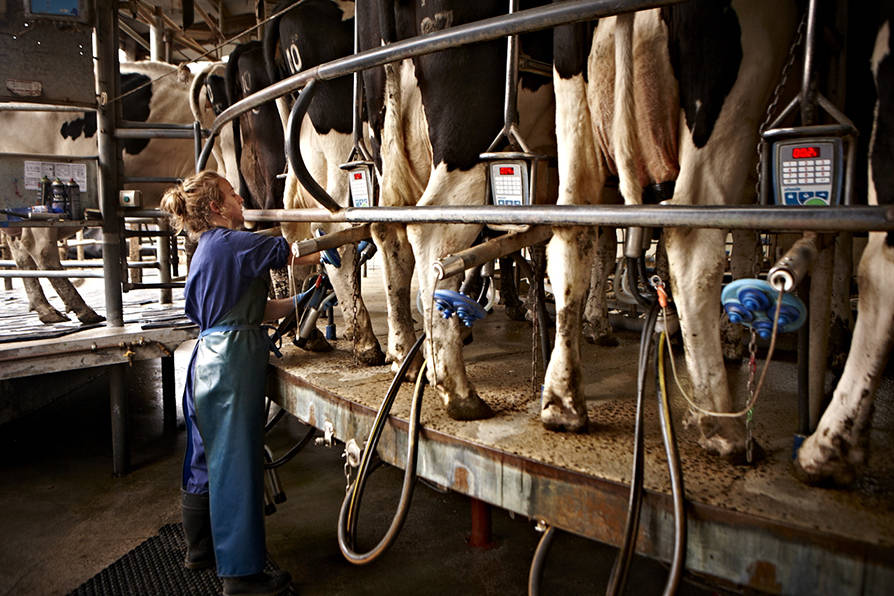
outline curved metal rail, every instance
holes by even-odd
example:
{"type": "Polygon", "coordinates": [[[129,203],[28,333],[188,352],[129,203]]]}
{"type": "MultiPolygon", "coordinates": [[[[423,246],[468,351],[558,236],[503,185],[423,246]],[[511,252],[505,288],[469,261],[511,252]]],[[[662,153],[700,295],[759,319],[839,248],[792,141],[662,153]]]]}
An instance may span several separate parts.
{"type": "Polygon", "coordinates": [[[300,88],[315,80],[329,80],[388,63],[435,52],[465,44],[487,41],[575,22],[586,21],[618,14],[677,4],[686,0],[573,0],[499,16],[392,43],[318,65],[284,79],[234,104],[221,113],[213,122],[196,167],[202,169],[210,156],[214,141],[224,125],[234,118],[264,103],[274,100],[300,88]]]}

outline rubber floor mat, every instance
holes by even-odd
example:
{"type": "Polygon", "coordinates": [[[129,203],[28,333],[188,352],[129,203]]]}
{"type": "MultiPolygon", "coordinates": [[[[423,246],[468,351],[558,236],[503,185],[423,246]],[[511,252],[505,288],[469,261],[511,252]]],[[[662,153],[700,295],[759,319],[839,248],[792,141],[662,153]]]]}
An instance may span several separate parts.
{"type": "MultiPolygon", "coordinates": [[[[199,571],[186,569],[183,565],[186,548],[182,524],[167,524],[159,530],[159,534],[146,540],[70,593],[70,596],[123,596],[127,595],[192,596],[219,595],[222,590],[221,582],[213,568],[199,571]]],[[[265,571],[272,572],[279,568],[267,557],[265,571]]],[[[285,594],[296,594],[291,587],[285,594]]]]}

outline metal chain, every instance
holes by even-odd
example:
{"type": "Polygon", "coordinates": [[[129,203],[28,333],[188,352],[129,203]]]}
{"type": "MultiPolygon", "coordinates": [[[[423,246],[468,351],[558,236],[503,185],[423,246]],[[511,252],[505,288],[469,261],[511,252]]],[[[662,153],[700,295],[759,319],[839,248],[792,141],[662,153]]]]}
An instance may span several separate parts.
{"type": "Polygon", "coordinates": [[[350,299],[352,308],[352,329],[351,333],[352,339],[352,362],[356,367],[359,363],[358,350],[358,323],[357,318],[358,306],[357,304],[360,299],[360,282],[359,280],[361,267],[359,253],[356,249],[356,244],[349,244],[348,252],[353,255],[351,282],[351,290],[352,294],[350,299]]]}
{"type": "MultiPolygon", "coordinates": [[[[796,51],[803,41],[807,20],[807,12],[805,11],[796,31],[795,39],[790,46],[786,62],[782,69],[779,82],[776,86],[771,97],[771,100],[767,107],[764,120],[759,127],[759,133],[763,133],[774,117],[777,106],[791,70],[797,57],[796,51]]],[[[761,146],[761,140],[759,137],[756,150],[757,155],[755,196],[760,198],[760,192],[762,175],[761,162],[762,155],[761,146]]]]}
{"type": "MultiPolygon", "coordinates": [[[[753,326],[750,331],[748,372],[747,388],[749,397],[749,402],[753,401],[755,389],[756,358],[757,350],[757,334],[753,326]]],[[[748,410],[746,417],[746,462],[750,464],[752,462],[753,450],[753,407],[748,410]]]]}

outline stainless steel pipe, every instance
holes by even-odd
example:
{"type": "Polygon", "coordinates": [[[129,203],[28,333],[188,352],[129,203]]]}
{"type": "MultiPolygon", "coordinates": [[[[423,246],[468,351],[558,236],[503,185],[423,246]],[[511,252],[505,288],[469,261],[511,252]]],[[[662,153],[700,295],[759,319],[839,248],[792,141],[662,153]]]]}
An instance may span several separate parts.
{"type": "Polygon", "coordinates": [[[370,227],[368,223],[362,225],[345,229],[318,237],[296,242],[292,246],[293,253],[298,257],[324,250],[334,249],[348,243],[357,242],[371,237],[370,227]]]}
{"type": "Polygon", "coordinates": [[[0,270],[0,278],[103,278],[105,273],[101,271],[81,270],[0,270]]]}
{"type": "Polygon", "coordinates": [[[537,244],[548,240],[552,234],[551,226],[534,226],[527,230],[506,234],[438,260],[432,266],[438,280],[442,280],[459,274],[467,270],[512,253],[525,247],[537,244]]]}
{"type": "Polygon", "coordinates": [[[629,205],[536,205],[513,207],[487,206],[428,206],[347,208],[335,213],[322,209],[272,210],[245,210],[245,221],[268,222],[431,223],[498,224],[570,226],[656,227],[735,229],[752,229],[772,231],[894,231],[894,206],[828,207],[782,206],[769,207],[751,206],[629,205]]]}
{"type": "Polygon", "coordinates": [[[806,232],[803,237],[796,241],[780,260],[769,270],[767,278],[768,283],[775,288],[788,292],[793,291],[800,283],[806,275],[818,252],[818,237],[816,233],[806,232]]]}

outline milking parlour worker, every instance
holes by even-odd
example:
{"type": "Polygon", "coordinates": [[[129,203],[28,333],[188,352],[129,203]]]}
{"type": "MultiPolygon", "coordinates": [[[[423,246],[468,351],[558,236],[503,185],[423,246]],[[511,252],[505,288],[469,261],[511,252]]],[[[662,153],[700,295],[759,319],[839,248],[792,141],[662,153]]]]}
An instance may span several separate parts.
{"type": "Polygon", "coordinates": [[[292,299],[267,300],[269,269],[283,267],[288,263],[312,263],[319,255],[307,255],[294,260],[287,241],[281,237],[267,237],[240,230],[243,225],[243,201],[227,180],[215,172],[202,171],[165,192],[160,207],[171,214],[174,225],[199,242],[191,262],[185,289],[186,315],[200,327],[200,335],[187,372],[183,407],[188,437],[183,471],[181,508],[187,546],[186,567],[194,569],[208,568],[216,564],[225,594],[276,594],[286,589],[291,581],[288,572],[264,573],[266,552],[263,504],[263,437],[265,421],[265,391],[269,341],[261,322],[281,318],[292,310],[292,299]]]}

